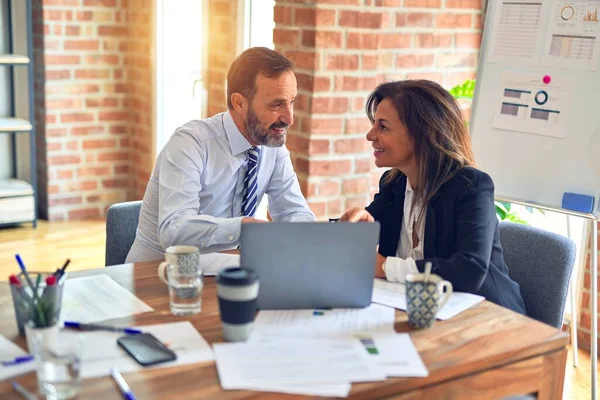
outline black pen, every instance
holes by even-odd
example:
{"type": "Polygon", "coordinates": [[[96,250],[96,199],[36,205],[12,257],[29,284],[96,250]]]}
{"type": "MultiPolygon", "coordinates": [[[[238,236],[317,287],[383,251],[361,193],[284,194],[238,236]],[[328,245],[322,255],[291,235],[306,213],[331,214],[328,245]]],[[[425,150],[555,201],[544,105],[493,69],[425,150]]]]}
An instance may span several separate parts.
{"type": "Polygon", "coordinates": [[[67,259],[66,261],[60,269],[56,270],[56,271],[54,274],[57,279],[60,279],[64,274],[66,269],[70,262],[70,259],[67,259]]]}

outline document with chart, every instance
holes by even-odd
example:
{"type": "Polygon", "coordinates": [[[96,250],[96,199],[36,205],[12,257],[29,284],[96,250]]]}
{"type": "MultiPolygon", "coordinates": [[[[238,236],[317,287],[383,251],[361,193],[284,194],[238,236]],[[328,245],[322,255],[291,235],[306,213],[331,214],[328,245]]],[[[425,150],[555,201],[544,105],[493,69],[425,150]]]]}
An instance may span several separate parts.
{"type": "Polygon", "coordinates": [[[558,77],[554,77],[549,84],[544,84],[541,75],[514,73],[502,73],[502,85],[498,97],[493,124],[495,128],[560,138],[566,138],[568,119],[571,110],[571,92],[574,84],[571,80],[558,77]]]}
{"type": "Polygon", "coordinates": [[[600,41],[598,37],[600,33],[600,0],[555,0],[551,12],[551,16],[541,65],[591,71],[596,71],[600,52],[600,41]]]}
{"type": "Polygon", "coordinates": [[[543,29],[541,29],[541,17],[543,10],[543,3],[539,0],[501,0],[500,9],[495,15],[496,20],[493,24],[492,38],[488,52],[488,60],[493,63],[497,62],[526,65],[538,65],[540,53],[543,42],[543,29]]]}
{"type": "Polygon", "coordinates": [[[261,310],[255,319],[254,332],[265,333],[272,335],[295,336],[340,337],[352,337],[357,334],[393,332],[394,327],[395,313],[394,309],[377,304],[372,304],[364,309],[332,309],[296,310],[261,310]]]}

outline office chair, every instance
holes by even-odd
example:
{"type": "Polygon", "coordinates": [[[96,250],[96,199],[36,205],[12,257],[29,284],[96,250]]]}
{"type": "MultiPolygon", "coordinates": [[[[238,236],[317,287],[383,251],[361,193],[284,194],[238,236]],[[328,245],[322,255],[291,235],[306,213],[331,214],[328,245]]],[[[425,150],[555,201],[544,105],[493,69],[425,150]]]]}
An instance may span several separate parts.
{"type": "Polygon", "coordinates": [[[526,225],[507,222],[500,222],[500,241],[504,250],[504,258],[509,270],[510,277],[520,285],[521,294],[529,317],[561,329],[563,320],[563,314],[572,271],[576,255],[576,246],[572,240],[563,236],[526,225]]]}
{"type": "MultiPolygon", "coordinates": [[[[526,225],[507,222],[500,222],[500,239],[504,252],[504,258],[509,270],[510,277],[520,285],[520,290],[525,304],[527,315],[532,318],[561,329],[562,327],[564,309],[572,271],[576,255],[576,246],[572,240],[563,236],[526,225]]],[[[533,400],[538,397],[531,395],[509,397],[503,400],[533,400]]]]}
{"type": "Polygon", "coordinates": [[[105,266],[123,264],[132,245],[135,240],[142,200],[130,202],[118,203],[113,205],[108,209],[106,217],[106,237],[105,260],[105,266]]]}

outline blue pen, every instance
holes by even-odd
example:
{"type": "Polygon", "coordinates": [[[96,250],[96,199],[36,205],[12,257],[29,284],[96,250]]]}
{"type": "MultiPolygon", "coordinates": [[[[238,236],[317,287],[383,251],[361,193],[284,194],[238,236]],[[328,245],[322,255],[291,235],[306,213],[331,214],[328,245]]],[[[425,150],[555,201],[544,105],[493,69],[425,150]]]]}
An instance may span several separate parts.
{"type": "Polygon", "coordinates": [[[64,321],[64,327],[67,328],[77,329],[87,331],[102,330],[116,332],[122,332],[126,334],[130,334],[132,335],[137,334],[141,334],[142,332],[141,330],[129,328],[122,328],[110,326],[95,324],[88,324],[80,323],[72,321],[64,321]]]}
{"type": "Polygon", "coordinates": [[[30,400],[37,400],[37,397],[29,391],[19,384],[13,380],[12,385],[13,389],[22,395],[25,399],[30,400]]]}
{"type": "MultiPolygon", "coordinates": [[[[15,257],[19,265],[19,266],[25,277],[33,292],[35,286],[32,281],[21,258],[19,254],[16,254],[15,257]]],[[[34,293],[35,297],[36,293],[34,293]]]]}
{"type": "Polygon", "coordinates": [[[119,387],[124,399],[129,400],[136,400],[135,396],[130,388],[122,376],[116,368],[112,368],[111,371],[111,375],[119,387]]]}
{"type": "Polygon", "coordinates": [[[2,365],[5,366],[10,366],[19,365],[33,360],[35,356],[30,355],[26,356],[17,357],[12,360],[2,361],[2,365]]]}

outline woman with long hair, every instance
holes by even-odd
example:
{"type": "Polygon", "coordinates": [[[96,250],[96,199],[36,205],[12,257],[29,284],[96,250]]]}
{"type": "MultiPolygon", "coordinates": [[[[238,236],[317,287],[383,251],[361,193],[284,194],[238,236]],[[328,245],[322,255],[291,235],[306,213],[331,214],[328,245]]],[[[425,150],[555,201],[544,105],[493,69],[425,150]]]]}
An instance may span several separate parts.
{"type": "Polygon", "coordinates": [[[487,174],[475,168],[469,133],[460,107],[454,98],[437,83],[425,80],[408,80],[380,84],[367,100],[366,112],[373,125],[366,138],[372,143],[376,166],[392,168],[384,173],[373,201],[366,209],[351,208],[341,217],[342,221],[378,221],[381,226],[376,276],[391,281],[403,282],[408,273],[423,272],[425,263],[432,262],[432,272],[451,282],[455,290],[482,295],[488,300],[523,314],[525,309],[518,284],[510,279],[499,238],[499,229],[495,211],[493,181],[487,174]]]}

